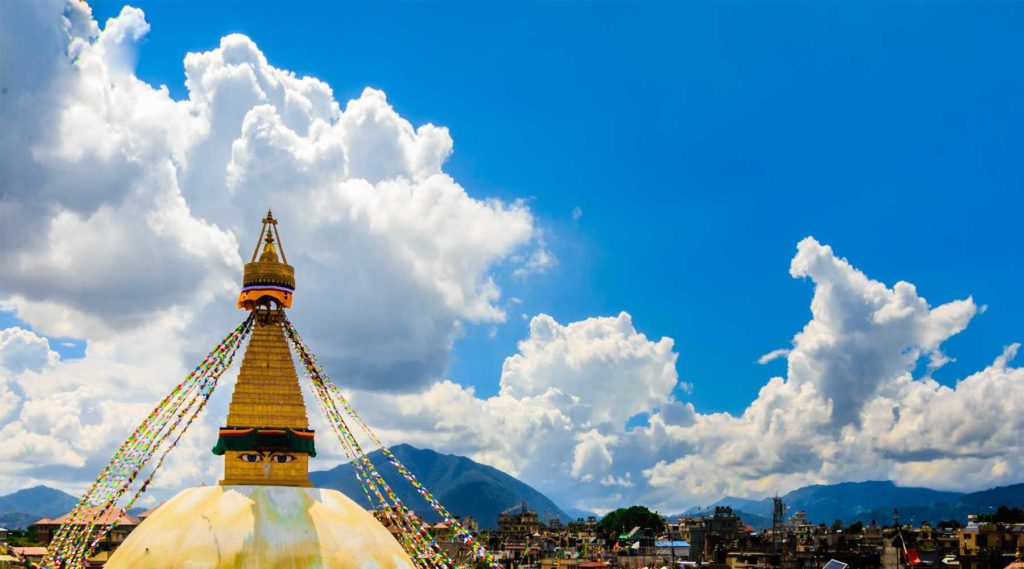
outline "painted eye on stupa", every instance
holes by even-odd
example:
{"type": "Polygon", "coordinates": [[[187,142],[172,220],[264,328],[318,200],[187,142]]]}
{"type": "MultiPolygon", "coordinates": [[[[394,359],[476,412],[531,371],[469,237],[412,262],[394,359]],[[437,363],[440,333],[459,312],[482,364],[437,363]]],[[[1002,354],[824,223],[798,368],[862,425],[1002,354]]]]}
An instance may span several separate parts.
{"type": "Polygon", "coordinates": [[[253,453],[244,453],[239,455],[239,459],[245,462],[253,463],[262,461],[263,457],[259,454],[253,453]]]}
{"type": "Polygon", "coordinates": [[[284,463],[294,461],[296,457],[290,454],[275,454],[270,457],[271,462],[284,463]]]}

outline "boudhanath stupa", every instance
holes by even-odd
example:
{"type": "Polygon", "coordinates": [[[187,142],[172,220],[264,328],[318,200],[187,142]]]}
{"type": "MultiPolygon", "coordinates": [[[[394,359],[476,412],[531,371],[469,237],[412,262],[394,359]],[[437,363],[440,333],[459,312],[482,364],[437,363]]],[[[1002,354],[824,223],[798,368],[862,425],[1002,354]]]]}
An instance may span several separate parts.
{"type": "Polygon", "coordinates": [[[495,562],[372,433],[326,376],[287,318],[296,287],[294,269],[287,262],[275,219],[268,211],[250,262],[245,265],[242,290],[236,304],[250,314],[153,412],[125,442],[57,535],[44,566],[57,568],[80,567],[104,530],[102,514],[129,508],[145,490],[159,465],[203,407],[244,340],[248,338],[227,416],[212,452],[224,457],[223,477],[218,484],[184,489],[161,506],[134,530],[106,562],[109,569],[180,568],[278,568],[399,569],[451,567],[455,565],[430,535],[429,528],[409,512],[366,457],[352,430],[371,438],[410,484],[445,518],[449,519],[473,556],[495,562]],[[316,456],[316,437],[309,420],[293,358],[294,348],[332,429],[352,461],[366,493],[390,527],[399,529],[397,539],[375,516],[339,491],[313,488],[309,478],[309,460],[316,456]]]}

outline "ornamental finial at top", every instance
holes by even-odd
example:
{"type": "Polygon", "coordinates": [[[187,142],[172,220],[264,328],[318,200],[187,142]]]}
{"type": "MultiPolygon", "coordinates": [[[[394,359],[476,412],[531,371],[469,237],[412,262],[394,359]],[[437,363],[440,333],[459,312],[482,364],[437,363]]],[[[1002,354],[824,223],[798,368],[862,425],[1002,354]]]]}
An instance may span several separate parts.
{"type": "Polygon", "coordinates": [[[277,227],[278,221],[272,216],[272,211],[268,209],[267,215],[262,221],[261,231],[250,261],[244,266],[243,287],[237,302],[237,306],[250,311],[261,306],[268,308],[290,308],[295,287],[294,268],[288,264],[277,227]],[[260,254],[261,243],[264,248],[260,254]]]}

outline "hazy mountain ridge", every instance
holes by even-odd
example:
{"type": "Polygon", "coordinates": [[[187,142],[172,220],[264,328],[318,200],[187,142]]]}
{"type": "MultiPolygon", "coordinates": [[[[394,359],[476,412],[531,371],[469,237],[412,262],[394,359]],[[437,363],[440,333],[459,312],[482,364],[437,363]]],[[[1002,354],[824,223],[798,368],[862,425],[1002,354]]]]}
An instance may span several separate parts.
{"type": "MultiPolygon", "coordinates": [[[[523,501],[545,521],[550,517],[557,517],[565,521],[576,518],[566,513],[547,497],[530,486],[495,468],[477,463],[466,457],[442,454],[428,449],[420,449],[404,444],[391,447],[392,452],[453,515],[474,516],[481,528],[495,528],[498,514],[519,506],[523,501]]],[[[440,519],[430,506],[390,464],[380,450],[369,454],[370,461],[403,502],[428,521],[435,522],[440,519]]],[[[366,508],[369,504],[349,462],[330,470],[311,472],[310,477],[315,486],[339,490],[366,508]]]]}
{"type": "Polygon", "coordinates": [[[756,530],[764,529],[771,526],[771,517],[753,513],[747,510],[741,509],[731,504],[744,502],[745,501],[757,504],[757,501],[740,499],[736,499],[740,502],[733,502],[731,501],[724,503],[720,501],[706,508],[692,508],[682,513],[666,516],[667,519],[674,520],[680,517],[710,517],[714,512],[715,506],[727,506],[732,508],[734,515],[738,516],[744,524],[752,526],[756,530]]]}
{"type": "MultiPolygon", "coordinates": [[[[964,523],[968,514],[978,514],[991,513],[1000,506],[1024,507],[1024,483],[998,487],[982,491],[959,495],[946,501],[923,506],[898,507],[901,521],[916,524],[927,521],[933,524],[950,519],[954,519],[964,523]]],[[[858,520],[867,522],[873,519],[881,522],[891,520],[893,511],[889,508],[870,511],[858,516],[858,520]]]]}
{"type": "Polygon", "coordinates": [[[63,491],[45,486],[41,485],[21,490],[0,497],[0,514],[15,512],[29,512],[36,513],[46,517],[60,516],[70,511],[78,503],[78,498],[63,491]]]}
{"type": "Polygon", "coordinates": [[[41,485],[20,490],[4,496],[0,496],[0,526],[9,529],[22,529],[39,519],[45,517],[54,518],[68,513],[78,503],[78,498],[60,490],[41,485]]]}
{"type": "Polygon", "coordinates": [[[21,512],[10,512],[12,513],[0,514],[0,528],[3,528],[11,530],[16,529],[24,529],[39,519],[39,516],[34,515],[21,512]]]}
{"type": "MultiPolygon", "coordinates": [[[[810,522],[831,524],[837,518],[847,525],[855,521],[891,523],[894,506],[899,509],[901,521],[915,524],[955,519],[963,523],[968,514],[990,512],[1001,506],[1024,507],[1024,482],[971,493],[961,493],[914,487],[900,487],[887,480],[807,486],[793,491],[782,497],[787,506],[786,519],[799,510],[807,511],[810,522]]],[[[562,509],[536,489],[497,469],[462,457],[398,444],[391,450],[454,515],[473,515],[483,528],[494,527],[499,512],[519,507],[523,499],[543,520],[558,516],[564,521],[595,514],[581,509],[562,509]]],[[[63,491],[45,486],[37,486],[0,496],[0,528],[21,529],[43,517],[55,518],[68,512],[77,504],[77,498],[63,491]]],[[[729,506],[748,524],[759,530],[771,525],[772,499],[754,500],[727,496],[705,508],[692,508],[680,515],[711,515],[716,506],[729,506]]],[[[439,520],[427,503],[390,465],[379,450],[368,456],[403,501],[429,521],[439,520]]],[[[317,487],[338,489],[362,505],[367,506],[367,500],[348,463],[329,470],[310,472],[310,478],[317,487]]]]}
{"type": "Polygon", "coordinates": [[[599,518],[602,517],[593,511],[576,508],[568,507],[562,509],[574,519],[585,519],[591,517],[599,518]]]}
{"type": "MultiPolygon", "coordinates": [[[[969,513],[983,513],[1000,505],[1024,506],[1024,483],[970,493],[943,491],[917,487],[900,487],[889,481],[866,481],[802,487],[783,496],[787,519],[797,511],[806,511],[811,522],[831,524],[837,518],[847,525],[856,521],[869,522],[875,519],[879,524],[891,523],[894,507],[899,509],[901,520],[915,523],[953,519],[964,521],[969,513]]],[[[758,517],[750,519],[762,522],[761,526],[741,515],[746,522],[757,527],[769,527],[772,517],[772,499],[753,500],[727,496],[704,509],[692,508],[686,511],[686,515],[712,512],[716,506],[726,506],[758,517]]]]}

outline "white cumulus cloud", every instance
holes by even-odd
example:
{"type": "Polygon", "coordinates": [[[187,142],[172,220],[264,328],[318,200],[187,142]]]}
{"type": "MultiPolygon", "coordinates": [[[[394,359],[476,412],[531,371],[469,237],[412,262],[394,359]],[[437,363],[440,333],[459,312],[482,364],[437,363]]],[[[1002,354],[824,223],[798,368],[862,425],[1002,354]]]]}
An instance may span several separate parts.
{"type": "MultiPolygon", "coordinates": [[[[496,268],[521,276],[557,267],[526,202],[476,198],[443,170],[454,143],[444,126],[410,124],[380,90],[370,89],[342,105],[325,82],[274,67],[249,37],[228,34],[214,50],[183,56],[188,97],[181,101],[135,77],[134,64],[150,25],[141,10],[127,7],[101,29],[84,3],[9,2],[0,21],[0,65],[3,87],[0,138],[0,305],[29,326],[0,331],[0,439],[6,442],[0,489],[52,482],[70,489],[86,485],[135,423],[242,314],[231,308],[243,264],[251,254],[260,218],[273,207],[289,261],[300,269],[293,319],[324,363],[386,439],[463,453],[520,476],[570,506],[603,509],[638,501],[669,511],[731,494],[753,496],[785,491],[804,484],[876,478],[962,490],[1018,481],[1024,468],[1024,368],[1012,366],[1018,345],[1009,345],[990,365],[946,387],[930,375],[950,359],[942,345],[982,311],[970,297],[934,305],[913,284],[874,281],[812,237],[800,241],[789,272],[813,282],[812,317],[792,338],[792,347],[761,356],[762,363],[785,357],[786,375],[769,379],[741,414],[703,413],[680,399],[679,358],[672,338],[648,338],[628,313],[561,323],[545,313],[531,317],[528,334],[503,364],[497,394],[487,397],[442,375],[454,341],[465,325],[497,326],[506,320],[496,268]],[[45,336],[86,340],[85,358],[61,360],[45,336]],[[928,372],[913,375],[923,357],[928,372]]],[[[224,387],[157,481],[165,489],[215,480],[220,468],[208,452],[229,391],[224,387]]],[[[324,456],[337,458],[338,448],[323,442],[324,456]]]]}
{"type": "Polygon", "coordinates": [[[668,401],[676,382],[675,355],[671,339],[652,340],[636,330],[627,312],[614,317],[596,317],[564,325],[543,314],[531,319],[529,336],[519,343],[519,352],[505,360],[498,395],[484,399],[476,398],[474,390],[448,381],[438,382],[422,393],[396,396],[356,392],[355,403],[377,425],[385,425],[387,438],[463,453],[518,475],[556,495],[583,499],[596,494],[606,495],[609,482],[629,487],[629,474],[616,472],[611,478],[609,468],[618,463],[625,422],[633,415],[668,401]]]}
{"type": "MultiPolygon", "coordinates": [[[[49,361],[40,369],[26,369],[27,347],[5,341],[0,429],[11,450],[0,484],[89,478],[110,449],[218,338],[244,317],[233,306],[243,266],[255,245],[259,221],[272,206],[290,263],[299,267],[294,319],[325,364],[349,385],[395,391],[417,389],[439,377],[448,362],[450,346],[466,323],[500,324],[506,318],[492,270],[503,263],[514,271],[540,247],[534,217],[524,202],[475,198],[442,168],[454,145],[446,128],[429,124],[413,126],[397,112],[380,90],[366,89],[359,98],[340,105],[326,83],[272,66],[253,41],[243,35],[227,35],[214,50],[183,56],[188,98],[180,100],[134,76],[135,60],[150,26],[141,10],[127,6],[100,29],[86,4],[75,1],[18,2],[4,7],[0,36],[4,91],[0,138],[0,222],[1,308],[13,312],[32,329],[36,344],[47,342],[37,334],[86,340],[85,358],[72,361],[49,361]]],[[[184,443],[205,446],[201,434],[184,443]]],[[[226,403],[218,397],[211,416],[226,403]]]]}
{"type": "Polygon", "coordinates": [[[776,349],[764,354],[757,359],[758,363],[763,365],[775,360],[786,357],[790,351],[789,349],[776,349]]]}
{"type": "MultiPolygon", "coordinates": [[[[416,420],[395,426],[394,439],[407,439],[422,431],[423,443],[470,455],[520,474],[569,505],[603,510],[629,502],[647,503],[664,511],[674,511],[729,495],[758,497],[814,483],[890,478],[901,484],[967,490],[1020,481],[1024,466],[1020,432],[1024,432],[1024,369],[1010,365],[1018,345],[1009,346],[991,365],[947,388],[928,376],[912,377],[918,360],[937,356],[944,341],[964,330],[978,309],[970,298],[932,306],[906,281],[889,286],[871,279],[811,237],[799,242],[790,274],[813,281],[812,318],[793,338],[793,347],[766,355],[787,358],[787,376],[770,378],[742,414],[702,414],[672,394],[678,380],[672,340],[664,338],[654,343],[636,330],[628,314],[561,324],[544,315],[535,317],[518,353],[505,360],[499,396],[482,399],[450,382],[437,383],[421,396],[406,395],[397,400],[402,415],[416,420]],[[628,426],[635,415],[646,415],[646,425],[628,426]]],[[[376,398],[365,398],[370,410],[386,405],[376,398]]]]}

